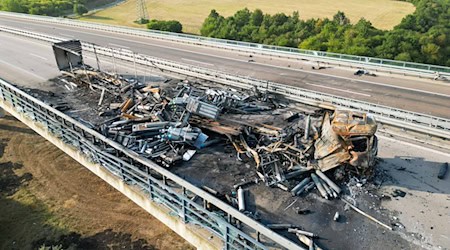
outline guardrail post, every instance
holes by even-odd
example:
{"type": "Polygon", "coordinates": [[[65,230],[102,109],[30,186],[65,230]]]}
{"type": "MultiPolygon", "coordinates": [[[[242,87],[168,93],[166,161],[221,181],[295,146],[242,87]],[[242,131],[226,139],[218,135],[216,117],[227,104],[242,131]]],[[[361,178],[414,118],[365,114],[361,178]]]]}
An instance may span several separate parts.
{"type": "Polygon", "coordinates": [[[124,180],[126,182],[125,176],[124,175],[123,164],[121,163],[117,164],[119,165],[120,172],[122,180],[124,180]]]}
{"type": "Polygon", "coordinates": [[[133,61],[134,67],[135,79],[137,79],[137,74],[136,59],[136,53],[133,52],[133,61]]]}
{"type": "Polygon", "coordinates": [[[146,168],[147,176],[148,191],[149,191],[151,201],[152,200],[154,200],[154,196],[153,191],[154,193],[153,187],[153,183],[150,177],[151,177],[150,168],[146,168]]]}
{"type": "Polygon", "coordinates": [[[229,236],[229,228],[227,225],[225,228],[224,242],[225,240],[225,248],[226,250],[230,249],[229,236]]]}
{"type": "Polygon", "coordinates": [[[65,119],[62,119],[60,126],[60,130],[61,136],[64,140],[67,140],[65,132],[65,127],[64,127],[66,124],[65,119]]]}
{"type": "Polygon", "coordinates": [[[166,176],[162,176],[162,182],[166,187],[167,185],[167,177],[166,176]]]}
{"type": "MultiPolygon", "coordinates": [[[[3,109],[0,107],[0,118],[1,118],[5,117],[5,113],[3,109]]],[[[3,93],[3,89],[1,87],[0,90],[0,98],[1,100],[5,100],[3,93]]]]}
{"type": "MultiPolygon", "coordinates": [[[[182,199],[182,212],[181,217],[184,223],[188,222],[187,221],[186,214],[186,208],[187,204],[185,199],[182,199]]],[[[184,186],[182,189],[182,194],[183,198],[186,198],[187,197],[186,193],[186,189],[184,186]]]]}

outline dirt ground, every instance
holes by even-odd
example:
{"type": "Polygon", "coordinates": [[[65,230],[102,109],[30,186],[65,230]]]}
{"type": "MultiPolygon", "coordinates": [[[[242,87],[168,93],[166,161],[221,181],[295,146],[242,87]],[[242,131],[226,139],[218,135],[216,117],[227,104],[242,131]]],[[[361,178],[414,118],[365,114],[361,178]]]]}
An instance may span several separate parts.
{"type": "Polygon", "coordinates": [[[0,118],[0,249],[35,249],[43,245],[49,246],[60,245],[65,249],[194,249],[191,245],[153,217],[54,146],[11,116],[0,118]]]}

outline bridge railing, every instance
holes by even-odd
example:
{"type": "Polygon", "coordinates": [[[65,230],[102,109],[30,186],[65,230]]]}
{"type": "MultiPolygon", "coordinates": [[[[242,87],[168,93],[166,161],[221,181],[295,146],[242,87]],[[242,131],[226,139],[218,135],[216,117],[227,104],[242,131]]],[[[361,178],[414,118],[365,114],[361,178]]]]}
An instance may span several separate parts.
{"type": "Polygon", "coordinates": [[[45,128],[68,145],[77,149],[93,162],[99,164],[129,185],[134,186],[146,194],[149,199],[169,209],[171,214],[186,223],[206,229],[220,239],[223,244],[217,248],[232,249],[302,249],[300,246],[279,235],[227,204],[162,167],[115,142],[59,111],[31,96],[4,80],[0,79],[0,104],[7,105],[45,128]],[[192,199],[195,195],[199,199],[192,199]]]}
{"type": "MultiPolygon", "coordinates": [[[[233,86],[237,86],[243,88],[257,88],[261,90],[267,90],[274,93],[283,95],[291,99],[314,106],[329,108],[341,108],[368,113],[374,116],[376,120],[382,123],[443,138],[450,139],[450,119],[419,113],[353,99],[341,97],[298,87],[231,74],[200,67],[162,59],[136,53],[125,49],[104,47],[89,43],[82,42],[83,50],[107,57],[159,69],[163,71],[174,73],[184,76],[189,76],[233,86]]],[[[62,41],[66,39],[41,34],[34,32],[26,31],[0,26],[0,30],[14,34],[50,42],[62,41]]]]}
{"type": "Polygon", "coordinates": [[[320,51],[308,50],[286,47],[228,40],[185,34],[175,33],[153,30],[147,30],[136,28],[102,24],[57,17],[53,17],[41,16],[7,12],[0,12],[0,15],[23,18],[36,21],[63,24],[71,26],[130,35],[161,39],[215,47],[221,47],[236,50],[247,51],[280,57],[304,59],[354,67],[364,68],[390,72],[394,72],[429,78],[434,78],[437,71],[441,76],[450,77],[450,67],[385,59],[370,57],[335,53],[320,51]]]}

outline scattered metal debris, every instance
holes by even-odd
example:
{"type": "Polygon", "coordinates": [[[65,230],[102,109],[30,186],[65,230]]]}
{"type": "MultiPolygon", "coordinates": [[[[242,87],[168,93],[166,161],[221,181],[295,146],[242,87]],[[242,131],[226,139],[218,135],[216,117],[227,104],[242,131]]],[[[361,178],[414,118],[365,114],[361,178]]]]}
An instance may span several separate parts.
{"type": "Polygon", "coordinates": [[[359,76],[366,75],[376,77],[377,75],[368,71],[369,70],[359,69],[353,74],[359,76]]]}
{"type": "Polygon", "coordinates": [[[290,224],[267,224],[266,227],[267,227],[274,230],[287,230],[287,229],[295,227],[294,225],[290,224]]]}
{"type": "Polygon", "coordinates": [[[246,210],[245,203],[245,190],[240,187],[239,186],[238,193],[238,205],[239,211],[244,211],[246,210]]]}
{"type": "Polygon", "coordinates": [[[397,189],[393,191],[392,197],[404,197],[406,196],[406,192],[405,192],[401,190],[397,189]]]}
{"type": "Polygon", "coordinates": [[[333,218],[334,221],[338,221],[340,217],[340,216],[339,212],[336,212],[333,218]]]}
{"type": "Polygon", "coordinates": [[[313,234],[313,233],[302,230],[295,228],[288,228],[288,232],[290,233],[294,233],[298,235],[304,235],[312,238],[316,238],[319,236],[315,234],[313,234]]]}
{"type": "Polygon", "coordinates": [[[376,219],[370,215],[369,215],[358,208],[357,207],[346,200],[344,199],[340,199],[347,205],[357,212],[363,215],[371,220],[384,227],[392,231],[393,230],[392,227],[389,226],[376,219]]]}
{"type": "MultiPolygon", "coordinates": [[[[323,248],[321,248],[314,243],[313,239],[306,237],[308,236],[302,235],[297,235],[300,241],[306,245],[308,246],[312,246],[312,250],[313,249],[319,250],[323,250],[323,248]]],[[[310,250],[311,248],[311,247],[309,248],[310,250]]]]}

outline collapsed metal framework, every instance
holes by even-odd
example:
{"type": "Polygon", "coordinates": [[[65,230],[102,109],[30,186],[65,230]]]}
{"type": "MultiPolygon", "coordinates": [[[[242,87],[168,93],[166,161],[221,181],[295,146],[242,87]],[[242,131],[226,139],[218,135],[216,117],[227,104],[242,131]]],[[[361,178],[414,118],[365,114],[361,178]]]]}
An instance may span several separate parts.
{"type": "Polygon", "coordinates": [[[0,78],[0,105],[7,105],[35,122],[40,124],[55,136],[68,145],[76,148],[93,162],[99,164],[129,185],[134,186],[146,193],[151,200],[168,208],[172,214],[176,216],[185,223],[200,226],[208,230],[221,240],[225,249],[266,249],[274,247],[280,249],[303,249],[303,248],[269,229],[238,211],[234,208],[208,193],[184,180],[166,169],[140,156],[136,153],[109,139],[72,118],[29,95],[0,78]],[[196,196],[203,200],[203,207],[190,198],[196,196]],[[219,210],[212,212],[207,209],[208,203],[219,210]],[[233,222],[240,221],[240,229],[234,226],[233,222]]]}

